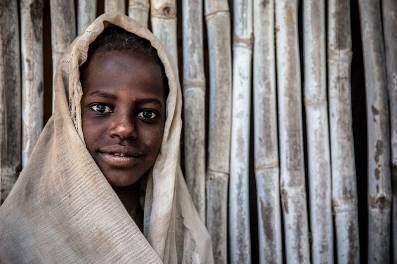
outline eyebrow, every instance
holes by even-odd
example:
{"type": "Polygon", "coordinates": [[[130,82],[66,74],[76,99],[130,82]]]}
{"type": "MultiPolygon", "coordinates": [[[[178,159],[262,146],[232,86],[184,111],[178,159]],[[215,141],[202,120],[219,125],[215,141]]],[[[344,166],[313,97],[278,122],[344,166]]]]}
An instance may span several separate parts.
{"type": "Polygon", "coordinates": [[[95,90],[93,91],[92,91],[88,93],[87,92],[87,96],[97,96],[105,98],[114,99],[118,98],[114,95],[110,93],[105,92],[100,90],[95,90]]]}
{"type": "MultiPolygon", "coordinates": [[[[100,90],[95,90],[88,93],[87,92],[87,96],[97,96],[110,99],[118,99],[116,98],[118,97],[113,94],[100,90]]],[[[140,103],[155,103],[161,106],[163,106],[165,102],[163,103],[160,99],[156,98],[145,98],[139,99],[138,97],[137,102],[140,103]]]]}
{"type": "Polygon", "coordinates": [[[138,99],[137,102],[140,103],[155,103],[160,105],[161,106],[163,105],[162,101],[156,98],[145,98],[141,99],[138,99]]]}

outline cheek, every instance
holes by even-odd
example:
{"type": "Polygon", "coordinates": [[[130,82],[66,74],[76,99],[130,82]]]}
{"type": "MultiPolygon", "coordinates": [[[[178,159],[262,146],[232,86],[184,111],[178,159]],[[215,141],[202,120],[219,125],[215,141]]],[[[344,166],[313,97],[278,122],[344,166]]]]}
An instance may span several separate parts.
{"type": "Polygon", "coordinates": [[[155,155],[154,159],[156,158],[159,151],[160,151],[163,135],[163,129],[161,126],[160,128],[152,129],[144,131],[142,135],[142,140],[144,144],[152,155],[155,155]]]}
{"type": "Polygon", "coordinates": [[[83,114],[82,117],[82,127],[84,139],[88,150],[91,152],[94,150],[96,143],[100,143],[101,135],[103,135],[103,128],[101,123],[94,119],[89,117],[88,116],[83,114]]]}

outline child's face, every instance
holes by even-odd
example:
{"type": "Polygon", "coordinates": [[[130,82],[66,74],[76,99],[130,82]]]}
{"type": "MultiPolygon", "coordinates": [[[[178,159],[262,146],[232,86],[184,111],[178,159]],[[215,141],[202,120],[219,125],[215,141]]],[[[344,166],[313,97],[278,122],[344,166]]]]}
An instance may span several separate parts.
{"type": "Polygon", "coordinates": [[[160,150],[165,120],[165,98],[166,94],[162,70],[160,66],[140,55],[133,55],[117,51],[108,51],[94,54],[84,76],[83,88],[84,94],[81,102],[82,110],[82,123],[84,138],[89,152],[111,185],[115,187],[124,187],[134,184],[152,168],[160,150]]]}

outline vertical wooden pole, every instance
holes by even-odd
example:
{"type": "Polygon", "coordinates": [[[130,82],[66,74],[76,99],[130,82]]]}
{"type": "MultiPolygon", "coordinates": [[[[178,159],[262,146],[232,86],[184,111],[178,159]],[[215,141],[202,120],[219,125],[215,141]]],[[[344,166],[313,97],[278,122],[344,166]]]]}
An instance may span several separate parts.
{"type": "Polygon", "coordinates": [[[276,43],[277,65],[278,100],[279,120],[280,164],[280,177],[281,193],[284,221],[285,244],[287,263],[310,263],[307,208],[306,200],[303,143],[301,95],[300,61],[299,56],[297,20],[298,10],[298,0],[276,0],[276,43]]]}
{"type": "Polygon", "coordinates": [[[392,204],[393,204],[392,213],[393,247],[392,249],[393,253],[393,263],[397,263],[397,1],[393,0],[383,0],[383,29],[385,41],[387,69],[387,80],[389,97],[391,128],[391,150],[392,172],[392,187],[393,197],[392,204]]]}
{"type": "Polygon", "coordinates": [[[334,215],[337,252],[337,263],[360,263],[360,253],[358,221],[357,187],[352,124],[351,84],[352,41],[351,36],[350,7],[350,0],[330,0],[328,3],[328,70],[329,108],[331,147],[332,181],[332,199],[334,215]]]}
{"type": "Polygon", "coordinates": [[[182,16],[183,20],[182,24],[183,34],[183,83],[184,115],[184,138],[185,160],[185,178],[191,195],[196,208],[202,220],[205,221],[205,172],[206,170],[205,161],[205,81],[203,59],[203,43],[202,2],[195,0],[186,0],[182,2],[182,16]]]}
{"type": "Polygon", "coordinates": [[[16,0],[4,1],[0,5],[0,61],[0,131],[0,204],[4,201],[16,180],[21,169],[21,81],[20,66],[18,4],[16,0]]]}
{"type": "Polygon", "coordinates": [[[148,26],[148,20],[150,4],[149,5],[149,0],[129,0],[128,11],[128,15],[132,18],[139,22],[142,25],[146,27],[148,26]]]}
{"type": "Polygon", "coordinates": [[[26,165],[33,148],[41,132],[43,125],[43,0],[23,0],[20,2],[21,18],[21,44],[22,66],[22,165],[26,165]]]}
{"type": "Polygon", "coordinates": [[[104,9],[105,13],[120,13],[125,14],[126,9],[125,8],[125,0],[105,0],[105,4],[104,9]]]}
{"type": "Polygon", "coordinates": [[[214,257],[215,263],[224,264],[228,263],[227,254],[227,220],[229,171],[231,116],[232,80],[231,51],[231,31],[229,7],[227,0],[205,0],[205,14],[206,20],[208,41],[209,75],[209,107],[208,146],[208,163],[206,189],[207,227],[212,239],[214,257]]]}
{"type": "Polygon", "coordinates": [[[87,27],[92,23],[96,16],[97,0],[78,0],[77,18],[78,28],[78,33],[79,35],[84,32],[87,27]]]}
{"type": "Polygon", "coordinates": [[[253,64],[254,136],[254,157],[256,184],[257,188],[259,253],[260,259],[260,263],[282,263],[283,259],[282,252],[282,243],[279,180],[278,140],[277,133],[277,104],[275,72],[276,63],[275,58],[274,15],[274,1],[268,1],[266,5],[262,5],[262,0],[254,0],[254,31],[255,39],[254,43],[253,64]]]}
{"type": "Polygon", "coordinates": [[[380,1],[366,0],[359,0],[359,5],[364,56],[365,75],[366,85],[367,109],[368,149],[368,259],[368,263],[389,263],[390,235],[391,186],[390,167],[390,151],[389,130],[385,64],[385,60],[381,18],[380,1]]]}
{"type": "Polygon", "coordinates": [[[306,117],[308,156],[308,168],[311,236],[312,234],[311,249],[312,263],[334,263],[333,257],[334,255],[333,246],[333,220],[331,204],[332,193],[331,190],[331,171],[329,138],[326,71],[325,36],[325,7],[324,0],[318,0],[314,1],[306,0],[303,3],[304,54],[304,74],[305,78],[304,87],[304,101],[306,117]]]}
{"type": "MultiPolygon", "coordinates": [[[[76,27],[75,16],[74,1],[54,0],[50,0],[51,18],[51,34],[52,50],[52,54],[53,76],[55,76],[57,66],[64,52],[68,46],[73,40],[76,34],[76,27]]],[[[53,103],[55,96],[54,89],[53,91],[53,103]]]]}
{"type": "Polygon", "coordinates": [[[253,32],[252,21],[252,0],[233,0],[233,74],[232,121],[231,144],[230,178],[229,193],[229,219],[230,249],[231,263],[251,263],[250,233],[249,196],[249,154],[250,132],[251,74],[253,32]]]}
{"type": "Polygon", "coordinates": [[[155,36],[157,36],[165,47],[171,57],[177,66],[178,61],[177,32],[177,11],[176,0],[151,0],[151,20],[152,30],[155,36]]]}

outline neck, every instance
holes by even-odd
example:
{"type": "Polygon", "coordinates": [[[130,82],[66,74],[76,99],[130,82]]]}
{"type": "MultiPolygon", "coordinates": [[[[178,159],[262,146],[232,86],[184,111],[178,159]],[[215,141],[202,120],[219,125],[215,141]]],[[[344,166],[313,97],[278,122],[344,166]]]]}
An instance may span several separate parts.
{"type": "Polygon", "coordinates": [[[127,211],[130,215],[139,228],[142,230],[143,224],[143,212],[141,207],[139,203],[139,183],[126,187],[113,187],[114,190],[123,204],[127,211]]]}

